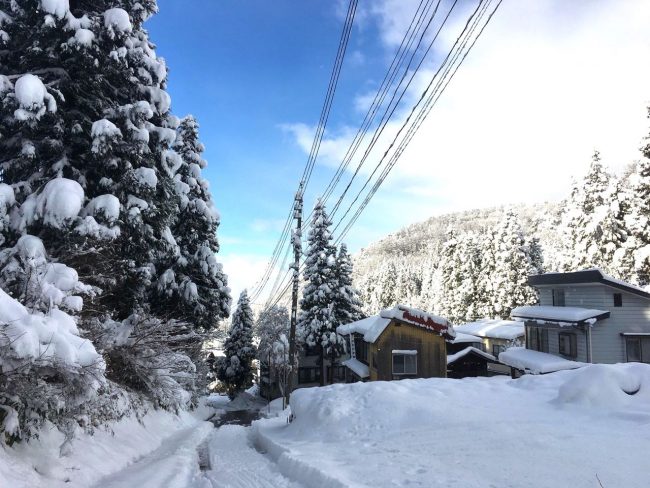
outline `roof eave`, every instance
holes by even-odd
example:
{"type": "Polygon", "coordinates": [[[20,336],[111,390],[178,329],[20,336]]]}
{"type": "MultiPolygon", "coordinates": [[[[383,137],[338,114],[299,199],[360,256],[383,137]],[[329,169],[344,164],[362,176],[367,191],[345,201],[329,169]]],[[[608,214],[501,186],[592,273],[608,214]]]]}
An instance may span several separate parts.
{"type": "Polygon", "coordinates": [[[588,325],[589,321],[593,319],[600,321],[606,319],[610,317],[610,313],[611,312],[607,311],[602,313],[579,321],[573,320],[563,320],[551,318],[535,317],[528,317],[521,315],[516,316],[516,317],[525,321],[541,321],[547,323],[556,324],[563,323],[572,324],[578,326],[584,325],[588,325]]]}
{"type": "Polygon", "coordinates": [[[633,286],[628,286],[622,283],[610,280],[598,270],[586,270],[577,272],[563,273],[550,273],[528,276],[528,284],[533,287],[546,286],[580,284],[601,284],[633,294],[650,300],[650,293],[644,291],[633,286]]]}

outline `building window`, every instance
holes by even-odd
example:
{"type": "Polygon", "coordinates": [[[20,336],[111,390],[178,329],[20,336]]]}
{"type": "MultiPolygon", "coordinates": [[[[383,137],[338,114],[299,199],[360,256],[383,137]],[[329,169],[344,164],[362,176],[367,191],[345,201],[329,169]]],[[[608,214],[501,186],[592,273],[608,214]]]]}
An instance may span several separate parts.
{"type": "Polygon", "coordinates": [[[564,307],[565,305],[565,293],[564,289],[553,289],[552,292],[552,296],[553,306],[564,307]]]}
{"type": "Polygon", "coordinates": [[[359,335],[354,338],[356,359],[368,365],[368,344],[363,338],[363,336],[359,335]]]}
{"type": "MultiPolygon", "coordinates": [[[[336,382],[341,382],[345,381],[346,378],[345,373],[346,375],[346,367],[344,366],[340,366],[336,365],[333,372],[334,374],[333,381],[336,382]]],[[[332,366],[328,366],[328,378],[331,377],[332,372],[331,370],[332,366]]]]}
{"type": "Polygon", "coordinates": [[[501,344],[494,344],[492,347],[492,355],[497,359],[500,353],[505,351],[506,350],[506,346],[501,344]]]}
{"type": "Polygon", "coordinates": [[[575,358],[577,357],[577,337],[575,334],[571,333],[560,332],[558,335],[559,353],[564,356],[575,358]]]}
{"type": "Polygon", "coordinates": [[[411,353],[406,354],[400,353],[393,353],[392,360],[393,364],[392,369],[393,375],[413,375],[417,374],[417,353],[413,354],[411,353]]]}
{"type": "Polygon", "coordinates": [[[526,340],[528,349],[534,350],[542,352],[549,352],[548,339],[548,330],[544,328],[538,327],[529,327],[526,340]]]}
{"type": "Polygon", "coordinates": [[[320,382],[321,371],[319,367],[300,367],[299,370],[299,375],[298,382],[301,384],[320,382]]]}
{"type": "Polygon", "coordinates": [[[620,293],[614,293],[613,295],[614,307],[622,307],[622,294],[620,293]]]}
{"type": "Polygon", "coordinates": [[[317,346],[312,346],[306,345],[305,348],[305,356],[319,356],[319,347],[317,346]]]}
{"type": "Polygon", "coordinates": [[[642,349],[641,340],[638,338],[626,338],[626,350],[627,362],[642,362],[642,349]]]}

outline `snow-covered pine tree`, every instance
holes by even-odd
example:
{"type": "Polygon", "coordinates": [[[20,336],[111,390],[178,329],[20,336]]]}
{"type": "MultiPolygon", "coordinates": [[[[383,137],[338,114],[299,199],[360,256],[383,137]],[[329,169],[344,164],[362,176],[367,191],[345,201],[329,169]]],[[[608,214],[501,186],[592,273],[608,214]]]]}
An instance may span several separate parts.
{"type": "Polygon", "coordinates": [[[492,280],[494,284],[494,301],[495,314],[504,319],[508,319],[513,308],[523,305],[528,305],[536,303],[538,298],[535,290],[527,284],[528,276],[535,273],[529,253],[529,248],[525,241],[525,237],[518,218],[513,211],[508,210],[495,230],[496,238],[495,269],[492,280]]]}
{"type": "Polygon", "coordinates": [[[627,239],[627,233],[624,227],[624,216],[619,205],[618,187],[603,166],[598,152],[595,152],[588,171],[582,182],[574,187],[570,197],[563,207],[562,222],[564,252],[563,271],[574,271],[598,266],[609,273],[618,275],[612,264],[616,250],[620,248],[627,239]]]}
{"type": "MultiPolygon", "coordinates": [[[[196,347],[196,338],[187,333],[187,324],[176,320],[168,320],[168,316],[188,318],[181,307],[163,312],[166,317],[155,317],[159,310],[151,305],[159,296],[159,286],[183,256],[173,232],[189,182],[177,174],[185,161],[174,149],[179,121],[170,114],[170,99],[165,89],[167,71],[164,61],[157,57],[142,23],[158,9],[155,0],[102,0],[71,4],[66,0],[0,0],[3,74],[0,78],[0,163],[2,181],[12,187],[20,224],[3,234],[4,246],[13,247],[22,233],[39,237],[50,260],[76,269],[82,282],[102,290],[85,309],[79,329],[89,329],[89,337],[105,345],[108,377],[137,389],[146,383],[163,379],[142,377],[158,369],[118,370],[131,344],[139,342],[133,334],[146,333],[147,327],[132,327],[134,312],[145,323],[159,323],[159,328],[168,328],[161,337],[172,338],[176,350],[180,336],[190,341],[181,348],[196,347]],[[79,218],[70,215],[71,232],[63,232],[46,219],[46,210],[60,200],[80,202],[79,218]],[[119,322],[130,331],[128,340],[109,340],[119,322]]],[[[224,282],[215,298],[220,317],[225,315],[226,287],[224,282]]],[[[187,357],[178,353],[176,369],[184,369],[187,357]]],[[[137,364],[138,349],[132,349],[129,364],[137,364]]],[[[206,254],[200,258],[210,265],[215,256],[206,254]]],[[[208,248],[216,251],[214,237],[208,237],[208,248]]]]}
{"type": "Polygon", "coordinates": [[[482,307],[482,292],[480,278],[482,256],[478,238],[475,234],[470,232],[463,235],[459,238],[459,244],[457,250],[459,256],[458,263],[460,267],[461,284],[458,290],[460,308],[457,319],[469,322],[481,318],[480,312],[482,307]]]}
{"type": "Polygon", "coordinates": [[[338,285],[336,273],[336,248],[331,242],[331,221],[327,215],[324,203],[319,199],[315,205],[308,237],[304,273],[304,286],[297,326],[301,340],[305,345],[318,348],[319,352],[321,368],[321,385],[325,384],[325,363],[324,359],[332,354],[332,350],[338,354],[342,349],[342,342],[335,330],[335,318],[333,313],[334,295],[338,285]]]}
{"type": "Polygon", "coordinates": [[[340,245],[336,261],[337,292],[334,297],[334,318],[336,326],[360,320],[363,316],[362,308],[358,290],[354,287],[352,282],[353,266],[351,258],[348,252],[346,243],[340,245]]]}
{"type": "MultiPolygon", "coordinates": [[[[162,313],[166,312],[176,318],[192,324],[198,331],[208,332],[217,327],[219,320],[228,315],[230,306],[230,299],[226,278],[215,256],[219,249],[216,232],[219,224],[219,215],[213,203],[207,182],[200,174],[207,164],[200,154],[205,150],[198,137],[198,123],[191,115],[181,120],[173,148],[180,157],[174,180],[180,199],[180,212],[176,218],[171,230],[178,248],[178,257],[162,275],[157,283],[161,296],[155,307],[162,313]]],[[[173,157],[171,152],[167,157],[173,157]]]]}
{"type": "Polygon", "coordinates": [[[232,400],[240,392],[252,385],[253,377],[252,361],[256,356],[256,349],[253,343],[254,316],[251,309],[247,291],[245,289],[240,295],[236,309],[232,317],[232,323],[224,345],[224,357],[217,362],[217,378],[225,384],[229,396],[232,400]]]}
{"type": "MultiPolygon", "coordinates": [[[[641,150],[643,156],[637,164],[633,173],[630,177],[626,218],[626,227],[629,232],[629,242],[626,243],[625,250],[618,255],[616,261],[619,266],[625,270],[633,269],[630,278],[633,282],[644,286],[650,284],[650,136],[648,136],[641,150]]],[[[650,106],[648,112],[650,118],[650,106]]]]}
{"type": "Polygon", "coordinates": [[[463,321],[464,316],[463,305],[461,299],[460,290],[462,286],[461,261],[459,253],[459,242],[455,230],[451,227],[449,227],[446,234],[446,239],[441,249],[440,260],[438,269],[440,286],[436,300],[438,307],[437,312],[452,322],[457,324],[463,321]]]}

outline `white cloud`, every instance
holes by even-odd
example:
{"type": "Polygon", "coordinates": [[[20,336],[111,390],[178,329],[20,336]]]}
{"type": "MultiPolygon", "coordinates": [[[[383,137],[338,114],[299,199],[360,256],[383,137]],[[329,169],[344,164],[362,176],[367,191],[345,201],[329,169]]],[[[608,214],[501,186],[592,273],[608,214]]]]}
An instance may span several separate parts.
{"type": "Polygon", "coordinates": [[[259,219],[254,219],[250,225],[252,231],[256,233],[281,232],[284,227],[286,221],[277,219],[261,219],[257,218],[259,219]]]}
{"type": "MultiPolygon", "coordinates": [[[[650,32],[646,21],[650,16],[650,3],[645,0],[576,2],[557,0],[505,1],[382,188],[359,223],[371,228],[374,222],[395,218],[394,228],[434,214],[464,209],[527,201],[555,200],[567,195],[571,176],[583,175],[594,149],[599,149],[605,163],[618,171],[639,156],[638,148],[649,127],[646,108],[650,101],[650,32]]],[[[417,2],[400,0],[378,0],[369,6],[369,14],[375,19],[388,52],[392,52],[404,33],[417,2]]],[[[325,139],[326,163],[333,167],[339,154],[344,154],[354,132],[347,127],[339,136],[325,139]]],[[[389,143],[389,137],[383,137],[367,166],[373,167],[389,143]]],[[[422,78],[411,93],[414,97],[422,88],[422,78]]],[[[388,136],[396,130],[398,123],[393,123],[386,131],[388,136]]],[[[360,94],[355,103],[361,104],[367,94],[360,94]]],[[[361,234],[350,237],[357,241],[364,240],[361,234]]],[[[444,38],[449,42],[456,34],[447,34],[444,38]]],[[[301,136],[313,135],[313,131],[302,131],[301,136]]]]}
{"type": "Polygon", "coordinates": [[[256,279],[260,278],[267,264],[268,258],[252,254],[244,254],[228,253],[228,254],[218,254],[218,260],[222,263],[224,271],[228,277],[228,284],[231,289],[232,303],[232,312],[234,312],[240,293],[246,288],[250,289],[256,279]]]}

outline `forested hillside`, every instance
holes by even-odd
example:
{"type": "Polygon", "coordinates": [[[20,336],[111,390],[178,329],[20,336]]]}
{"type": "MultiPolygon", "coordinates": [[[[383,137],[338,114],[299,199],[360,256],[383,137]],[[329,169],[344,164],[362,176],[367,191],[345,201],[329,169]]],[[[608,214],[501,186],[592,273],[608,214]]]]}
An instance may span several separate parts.
{"type": "Polygon", "coordinates": [[[595,152],[587,174],[572,186],[572,192],[562,201],[474,210],[433,217],[424,222],[408,226],[361,251],[355,257],[355,284],[361,292],[365,313],[375,313],[379,308],[392,306],[398,302],[443,314],[456,323],[484,317],[507,317],[514,306],[537,302],[535,291],[526,286],[526,277],[534,272],[567,271],[596,267],[615,277],[643,286],[650,282],[648,215],[650,187],[650,151],[647,145],[641,151],[641,158],[620,175],[614,175],[601,163],[599,155],[595,152]]]}

